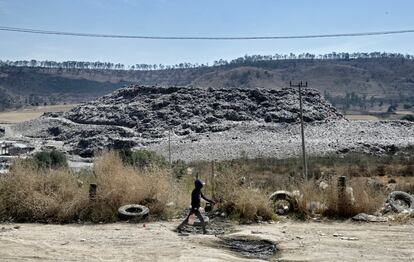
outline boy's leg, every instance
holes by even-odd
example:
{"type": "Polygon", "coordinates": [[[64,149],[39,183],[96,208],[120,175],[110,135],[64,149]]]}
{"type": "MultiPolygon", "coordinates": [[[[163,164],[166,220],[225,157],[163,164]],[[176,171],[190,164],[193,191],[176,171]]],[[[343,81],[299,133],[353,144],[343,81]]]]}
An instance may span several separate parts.
{"type": "Polygon", "coordinates": [[[206,232],[205,222],[203,217],[199,210],[196,210],[195,213],[196,217],[197,216],[201,223],[203,229],[203,233],[206,234],[207,230],[206,232]]]}
{"type": "Polygon", "coordinates": [[[181,230],[183,226],[187,224],[190,216],[194,213],[193,210],[190,210],[189,214],[188,215],[185,219],[177,228],[179,231],[181,230]]]}

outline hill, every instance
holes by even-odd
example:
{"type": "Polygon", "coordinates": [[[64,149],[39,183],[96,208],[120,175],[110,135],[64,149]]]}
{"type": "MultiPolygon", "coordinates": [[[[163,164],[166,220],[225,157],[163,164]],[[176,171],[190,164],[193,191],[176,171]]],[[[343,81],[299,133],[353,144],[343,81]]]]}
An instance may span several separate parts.
{"type": "Polygon", "coordinates": [[[347,109],[374,110],[380,106],[388,108],[391,104],[409,109],[414,106],[414,60],[402,58],[368,58],[364,59],[301,59],[250,61],[245,60],[213,66],[204,66],[193,68],[180,68],[156,70],[81,69],[71,68],[19,67],[4,65],[0,67],[0,92],[6,94],[0,101],[0,109],[32,104],[78,103],[91,100],[131,83],[138,83],[144,85],[213,87],[236,88],[282,88],[288,86],[289,80],[300,80],[307,81],[310,87],[318,90],[332,103],[340,109],[347,109]]]}

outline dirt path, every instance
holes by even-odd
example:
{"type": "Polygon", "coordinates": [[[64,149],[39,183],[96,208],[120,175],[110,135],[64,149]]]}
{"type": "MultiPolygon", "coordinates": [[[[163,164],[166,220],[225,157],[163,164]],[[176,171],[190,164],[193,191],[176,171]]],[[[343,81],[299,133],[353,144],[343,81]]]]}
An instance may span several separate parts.
{"type": "MultiPolygon", "coordinates": [[[[7,261],[123,261],[258,261],[260,260],[246,259],[231,251],[218,247],[216,243],[217,237],[210,235],[201,235],[179,236],[171,231],[179,222],[158,222],[146,224],[126,224],[122,223],[112,224],[84,225],[0,224],[0,261],[7,261]],[[14,226],[21,226],[17,230],[14,226]]],[[[271,260],[278,261],[414,261],[414,220],[404,225],[383,223],[379,224],[362,224],[346,222],[318,223],[303,223],[293,222],[247,226],[236,226],[238,232],[230,235],[249,235],[275,241],[281,250],[271,260]],[[355,237],[359,240],[344,240],[340,237],[355,237]],[[340,236],[333,236],[336,232],[340,236]]]]}

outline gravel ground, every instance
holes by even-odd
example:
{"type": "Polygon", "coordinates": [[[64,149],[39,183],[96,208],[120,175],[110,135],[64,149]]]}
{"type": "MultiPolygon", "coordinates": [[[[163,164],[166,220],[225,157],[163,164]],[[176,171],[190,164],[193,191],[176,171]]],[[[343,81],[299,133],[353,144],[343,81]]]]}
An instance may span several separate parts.
{"type": "MultiPolygon", "coordinates": [[[[189,161],[200,160],[216,160],[233,159],[243,156],[252,157],[264,157],[285,158],[300,155],[301,148],[300,126],[296,124],[287,124],[283,125],[273,124],[257,124],[249,123],[236,126],[232,130],[211,134],[205,134],[184,138],[177,136],[172,136],[171,145],[172,159],[189,161]]],[[[305,128],[306,146],[308,153],[317,155],[335,152],[367,152],[375,154],[380,154],[414,144],[414,123],[399,121],[331,121],[333,122],[307,124],[305,128]]],[[[168,139],[166,138],[157,143],[149,145],[148,148],[168,157],[168,139]]]]}
{"type": "MultiPolygon", "coordinates": [[[[176,135],[173,131],[171,137],[171,152],[173,160],[193,161],[198,160],[227,160],[246,156],[250,158],[259,157],[272,157],[280,159],[299,155],[301,151],[300,124],[293,124],[258,123],[260,122],[251,122],[234,123],[231,129],[219,132],[196,133],[184,136],[176,135]]],[[[316,122],[305,124],[306,149],[308,153],[318,155],[335,152],[341,153],[352,152],[366,152],[379,155],[397,150],[410,145],[414,145],[414,123],[406,121],[356,121],[336,120],[338,121],[316,122]]],[[[51,144],[56,138],[48,134],[48,128],[57,126],[64,127],[68,140],[60,143],[63,150],[72,153],[78,144],[79,139],[87,139],[71,134],[76,132],[106,134],[97,141],[102,144],[122,141],[122,137],[117,137],[118,132],[114,126],[78,124],[66,119],[54,118],[39,118],[39,119],[15,125],[10,133],[17,137],[24,137],[35,142],[36,145],[51,144]],[[116,130],[108,132],[109,128],[116,130]]],[[[134,142],[135,148],[148,148],[168,157],[168,135],[155,139],[143,138],[129,130],[126,130],[132,134],[127,139],[134,142]]],[[[124,131],[128,128],[118,127],[124,131]]]]}

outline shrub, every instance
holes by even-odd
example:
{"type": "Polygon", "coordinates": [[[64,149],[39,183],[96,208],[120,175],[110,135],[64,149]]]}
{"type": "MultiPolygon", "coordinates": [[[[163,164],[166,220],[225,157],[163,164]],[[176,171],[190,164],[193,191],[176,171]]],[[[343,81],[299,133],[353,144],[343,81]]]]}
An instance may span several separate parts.
{"type": "Polygon", "coordinates": [[[239,219],[243,221],[254,221],[257,217],[261,217],[264,220],[269,220],[273,218],[274,214],[267,194],[257,188],[250,188],[247,186],[238,172],[227,172],[230,170],[224,171],[227,169],[222,169],[224,172],[217,176],[214,184],[215,192],[215,196],[220,202],[219,207],[223,209],[231,218],[239,219]]]}
{"type": "Polygon", "coordinates": [[[66,169],[61,169],[57,170],[49,169],[42,170],[37,168],[37,166],[21,165],[15,163],[10,174],[1,177],[0,184],[0,216],[2,220],[11,218],[17,221],[70,222],[76,220],[81,210],[86,206],[88,199],[88,195],[87,188],[78,185],[76,178],[66,169]]]}
{"type": "Polygon", "coordinates": [[[141,168],[158,167],[162,168],[167,166],[167,162],[164,157],[156,154],[155,152],[143,149],[135,151],[131,151],[130,149],[124,149],[119,151],[119,154],[121,158],[124,163],[135,167],[141,168]]]}
{"type": "Polygon", "coordinates": [[[110,152],[97,159],[94,166],[94,174],[96,179],[97,189],[96,201],[90,205],[84,216],[93,221],[102,221],[109,222],[117,220],[117,209],[121,206],[127,204],[142,204],[147,206],[150,210],[150,215],[158,217],[166,217],[172,211],[167,207],[167,203],[173,202],[177,208],[185,206],[182,196],[183,196],[181,187],[175,182],[167,171],[158,167],[154,167],[145,169],[138,169],[133,166],[124,164],[118,154],[110,152]]]}
{"type": "Polygon", "coordinates": [[[414,122],[414,115],[406,115],[402,117],[401,120],[405,120],[409,121],[414,122]]]}
{"type": "Polygon", "coordinates": [[[340,197],[339,195],[337,183],[337,177],[333,177],[328,181],[328,187],[324,190],[320,188],[315,180],[311,180],[300,184],[299,189],[300,194],[298,204],[298,211],[303,214],[310,215],[313,213],[325,215],[331,217],[351,217],[360,213],[371,213],[377,210],[382,204],[384,200],[384,193],[370,186],[363,182],[363,178],[354,178],[349,181],[348,186],[352,188],[353,200],[349,193],[345,193],[345,195],[340,197]]]}
{"type": "Polygon", "coordinates": [[[18,221],[69,222],[77,220],[99,222],[111,222],[117,220],[117,209],[121,206],[127,204],[143,204],[149,207],[151,216],[159,218],[165,218],[187,206],[187,196],[183,187],[176,182],[166,170],[158,168],[138,169],[132,166],[124,165],[118,154],[111,152],[96,159],[93,171],[93,177],[82,174],[72,173],[68,168],[48,169],[40,169],[31,162],[26,161],[14,163],[9,174],[0,177],[0,220],[10,219],[18,221]],[[88,190],[89,181],[97,184],[97,193],[94,201],[89,201],[88,190]],[[166,204],[171,202],[175,203],[170,207],[166,204]],[[84,179],[85,183],[81,183],[80,179],[84,179]]]}
{"type": "Polygon", "coordinates": [[[63,167],[67,167],[67,161],[66,156],[63,152],[55,151],[57,150],[53,150],[51,151],[44,151],[38,152],[33,155],[32,160],[33,160],[35,165],[40,168],[52,168],[54,169],[63,167]]]}

